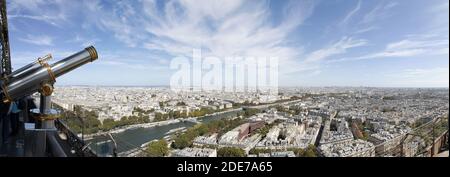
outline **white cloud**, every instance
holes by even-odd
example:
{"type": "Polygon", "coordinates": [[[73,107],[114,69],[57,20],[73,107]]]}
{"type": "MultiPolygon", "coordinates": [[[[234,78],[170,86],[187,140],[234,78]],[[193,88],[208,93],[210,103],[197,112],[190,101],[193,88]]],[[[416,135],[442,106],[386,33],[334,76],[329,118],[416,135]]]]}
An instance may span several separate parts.
{"type": "Polygon", "coordinates": [[[67,5],[68,2],[64,0],[15,0],[13,1],[8,1],[8,17],[12,20],[19,19],[28,19],[42,21],[57,27],[62,27],[62,24],[68,22],[68,15],[75,11],[75,7],[77,7],[77,3],[72,3],[69,5],[67,5]]]}
{"type": "Polygon", "coordinates": [[[305,60],[305,62],[317,62],[327,58],[334,55],[346,53],[348,49],[363,46],[367,44],[367,41],[362,39],[356,40],[351,38],[345,37],[344,36],[341,40],[328,47],[312,52],[305,60]]]}
{"type": "MultiPolygon", "coordinates": [[[[145,0],[129,2],[125,1],[117,1],[113,3],[107,3],[101,0],[84,0],[80,3],[68,5],[66,0],[40,0],[36,1],[24,0],[17,1],[11,1],[9,8],[10,16],[19,20],[23,18],[38,20],[57,26],[64,26],[75,18],[82,19],[82,24],[74,24],[85,29],[96,28],[110,34],[115,38],[129,47],[161,51],[173,56],[178,55],[185,55],[190,56],[193,48],[202,48],[205,55],[213,55],[221,58],[234,55],[245,56],[274,56],[280,58],[280,63],[285,64],[286,70],[298,68],[298,59],[302,51],[302,46],[286,45],[289,41],[290,34],[298,27],[313,13],[316,1],[310,0],[291,0],[283,6],[279,23],[273,21],[270,7],[268,1],[222,0],[212,1],[208,0],[194,1],[167,1],[145,0]]],[[[94,40],[76,39],[72,41],[84,44],[91,44],[97,42],[94,40]]],[[[47,39],[47,44],[54,42],[47,39]]]]}
{"type": "MultiPolygon", "coordinates": [[[[186,10],[187,14],[191,16],[191,18],[204,17],[210,17],[217,20],[221,19],[227,16],[231,13],[237,10],[244,2],[240,0],[231,0],[221,1],[201,0],[197,0],[195,1],[180,1],[180,5],[186,10]]],[[[196,20],[200,20],[202,19],[198,19],[196,20]]]]}
{"type": "Polygon", "coordinates": [[[286,45],[292,32],[302,25],[304,21],[313,13],[316,1],[299,1],[293,0],[288,2],[283,9],[282,17],[280,22],[274,23],[271,14],[271,10],[267,1],[209,1],[205,4],[196,2],[194,4],[188,3],[179,3],[172,1],[164,4],[165,8],[158,10],[154,1],[144,1],[145,17],[142,21],[141,26],[145,26],[147,33],[155,37],[145,40],[142,46],[150,50],[154,50],[163,51],[172,55],[179,55],[192,56],[192,48],[202,48],[203,56],[214,56],[225,59],[230,56],[275,57],[279,58],[279,66],[284,69],[280,71],[280,75],[287,73],[314,68],[317,67],[303,65],[299,60],[303,50],[301,45],[286,45]]]}
{"type": "Polygon", "coordinates": [[[393,43],[387,45],[387,50],[406,50],[410,49],[427,48],[435,48],[444,47],[449,45],[449,41],[447,40],[431,40],[427,41],[421,40],[413,40],[408,39],[393,43]]]}
{"type": "Polygon", "coordinates": [[[100,39],[96,38],[86,38],[78,34],[76,36],[71,39],[67,40],[68,43],[76,43],[80,44],[81,47],[86,47],[91,45],[95,45],[96,43],[101,41],[100,39]]]}
{"type": "Polygon", "coordinates": [[[398,5],[399,3],[394,1],[390,1],[389,3],[385,5],[383,9],[386,10],[388,10],[398,5]]]}
{"type": "MultiPolygon", "coordinates": [[[[348,50],[353,48],[360,47],[367,45],[369,43],[363,39],[354,39],[350,37],[343,37],[338,41],[326,46],[322,48],[303,55],[303,56],[297,58],[302,60],[296,60],[282,61],[280,65],[284,67],[280,71],[280,75],[292,75],[301,73],[304,76],[312,76],[320,74],[322,71],[324,66],[322,61],[337,55],[346,54],[348,50]]],[[[288,51],[284,53],[289,53],[288,51]]]]}
{"type": "Polygon", "coordinates": [[[38,35],[36,36],[32,35],[28,35],[24,38],[19,38],[19,40],[27,43],[42,46],[52,46],[53,44],[53,38],[49,36],[43,35],[38,35]]]}
{"type": "Polygon", "coordinates": [[[329,62],[336,62],[351,61],[360,60],[381,58],[396,57],[408,57],[424,55],[424,56],[443,55],[449,55],[449,39],[442,39],[438,36],[432,35],[409,35],[406,39],[399,41],[387,44],[385,49],[382,51],[365,55],[360,57],[346,58],[335,60],[329,62]]]}
{"type": "Polygon", "coordinates": [[[354,9],[350,11],[340,23],[342,25],[343,25],[347,24],[350,19],[361,9],[361,0],[359,0],[358,3],[354,9]]]}
{"type": "Polygon", "coordinates": [[[389,15],[389,10],[397,6],[398,4],[398,2],[391,2],[393,1],[387,3],[387,4],[382,2],[366,14],[363,18],[361,22],[361,23],[366,24],[370,24],[377,20],[379,20],[387,18],[389,15]]]}
{"type": "Polygon", "coordinates": [[[109,67],[119,67],[123,69],[139,70],[154,71],[152,72],[159,71],[167,71],[169,68],[167,64],[168,63],[164,63],[161,61],[156,61],[159,63],[155,64],[137,62],[133,62],[129,60],[123,60],[115,58],[105,57],[108,60],[101,60],[97,63],[95,64],[102,65],[106,65],[109,67]]]}
{"type": "Polygon", "coordinates": [[[45,0],[13,0],[15,1],[10,1],[8,5],[8,9],[11,11],[19,10],[23,10],[24,9],[34,11],[38,11],[39,7],[40,6],[47,3],[45,0]]]}
{"type": "Polygon", "coordinates": [[[54,26],[58,26],[59,28],[59,24],[55,22],[58,21],[59,18],[54,16],[38,15],[40,16],[28,15],[8,15],[8,18],[12,20],[13,20],[17,18],[22,18],[36,20],[45,22],[54,26]]]}
{"type": "Polygon", "coordinates": [[[360,34],[375,30],[379,29],[378,27],[374,26],[367,26],[369,27],[359,29],[354,32],[354,34],[360,34]]]}

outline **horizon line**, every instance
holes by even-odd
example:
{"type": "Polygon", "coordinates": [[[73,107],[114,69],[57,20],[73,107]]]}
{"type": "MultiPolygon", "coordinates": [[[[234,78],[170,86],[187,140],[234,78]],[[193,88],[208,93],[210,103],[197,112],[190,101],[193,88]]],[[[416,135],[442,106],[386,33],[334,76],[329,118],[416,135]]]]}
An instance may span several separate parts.
{"type": "MultiPolygon", "coordinates": [[[[279,86],[278,88],[327,88],[414,88],[421,89],[419,88],[434,89],[449,89],[449,87],[426,87],[428,86],[422,87],[402,86],[353,86],[335,86],[329,85],[331,86],[279,86]]],[[[94,87],[171,87],[168,85],[110,85],[104,84],[106,85],[100,84],[102,85],[84,84],[64,84],[60,85],[56,85],[59,86],[66,87],[75,86],[94,87]]]]}

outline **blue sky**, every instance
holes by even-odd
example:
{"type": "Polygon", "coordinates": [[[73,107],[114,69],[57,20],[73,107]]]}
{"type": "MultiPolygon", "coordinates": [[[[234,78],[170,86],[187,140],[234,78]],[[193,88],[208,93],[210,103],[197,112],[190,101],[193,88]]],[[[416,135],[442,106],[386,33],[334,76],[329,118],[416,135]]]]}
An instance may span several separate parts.
{"type": "Polygon", "coordinates": [[[131,0],[126,1],[86,0],[14,0],[7,3],[13,67],[16,69],[48,53],[52,53],[55,59],[60,59],[89,45],[95,45],[100,55],[99,60],[63,76],[59,78],[57,84],[63,85],[168,85],[174,70],[170,70],[169,65],[172,58],[179,55],[190,56],[193,48],[201,48],[206,55],[221,56],[239,55],[244,56],[277,56],[280,60],[279,85],[284,86],[364,86],[387,87],[449,87],[449,0],[293,0],[274,1],[254,0],[245,1],[237,0],[213,1],[209,0],[183,1],[131,0]]]}

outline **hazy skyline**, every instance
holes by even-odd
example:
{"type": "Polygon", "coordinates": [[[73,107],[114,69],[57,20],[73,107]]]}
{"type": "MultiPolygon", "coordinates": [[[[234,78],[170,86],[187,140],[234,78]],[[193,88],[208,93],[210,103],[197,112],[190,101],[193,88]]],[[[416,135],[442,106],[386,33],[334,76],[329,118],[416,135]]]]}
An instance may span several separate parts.
{"type": "Polygon", "coordinates": [[[387,87],[449,87],[449,77],[449,0],[379,0],[338,0],[246,1],[236,0],[214,1],[207,0],[193,1],[162,1],[146,0],[124,1],[81,0],[76,2],[65,0],[14,0],[7,3],[13,68],[17,69],[48,53],[52,53],[56,61],[92,44],[97,48],[100,58],[95,62],[70,73],[58,79],[57,84],[62,85],[168,85],[173,71],[169,67],[170,60],[177,56],[192,57],[192,49],[199,48],[205,52],[205,56],[225,57],[230,56],[279,56],[279,86],[364,86],[387,87]]]}

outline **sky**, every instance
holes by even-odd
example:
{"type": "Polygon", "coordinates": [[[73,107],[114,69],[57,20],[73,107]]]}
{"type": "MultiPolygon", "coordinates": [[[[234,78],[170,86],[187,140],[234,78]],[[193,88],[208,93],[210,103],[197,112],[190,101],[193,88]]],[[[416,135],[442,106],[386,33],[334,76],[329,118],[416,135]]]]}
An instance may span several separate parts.
{"type": "Polygon", "coordinates": [[[61,59],[90,45],[95,45],[99,54],[99,60],[84,66],[57,79],[57,85],[116,85],[145,86],[168,85],[175,70],[170,69],[170,61],[177,56],[192,57],[192,48],[202,49],[204,56],[275,56],[279,58],[279,86],[355,86],[384,87],[449,87],[449,0],[271,0],[140,0],[15,0],[7,2],[10,43],[13,69],[17,69],[49,53],[53,55],[55,61],[61,59]]]}

